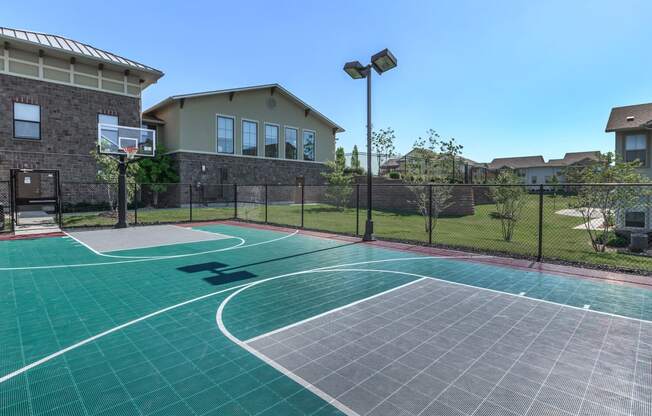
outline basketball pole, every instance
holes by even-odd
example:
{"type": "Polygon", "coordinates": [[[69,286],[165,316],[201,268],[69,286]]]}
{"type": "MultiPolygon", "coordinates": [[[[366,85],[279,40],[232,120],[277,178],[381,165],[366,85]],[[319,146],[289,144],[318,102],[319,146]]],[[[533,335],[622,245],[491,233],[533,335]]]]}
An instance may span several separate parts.
{"type": "Polygon", "coordinates": [[[118,189],[118,221],[114,228],[128,228],[127,221],[127,194],[126,177],[127,163],[125,155],[119,155],[119,166],[118,189]]]}

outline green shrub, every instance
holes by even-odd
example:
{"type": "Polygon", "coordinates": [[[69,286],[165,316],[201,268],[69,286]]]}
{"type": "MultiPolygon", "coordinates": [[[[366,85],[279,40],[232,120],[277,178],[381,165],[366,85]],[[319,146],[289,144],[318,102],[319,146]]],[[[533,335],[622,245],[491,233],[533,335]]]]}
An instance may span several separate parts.
{"type": "Polygon", "coordinates": [[[400,179],[401,177],[400,173],[395,171],[393,171],[389,173],[389,177],[392,179],[400,179]]]}

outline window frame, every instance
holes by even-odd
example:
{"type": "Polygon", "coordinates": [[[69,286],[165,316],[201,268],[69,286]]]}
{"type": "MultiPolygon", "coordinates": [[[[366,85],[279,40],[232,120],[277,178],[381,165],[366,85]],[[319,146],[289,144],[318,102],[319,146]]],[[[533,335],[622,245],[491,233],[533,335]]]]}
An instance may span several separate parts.
{"type": "Polygon", "coordinates": [[[264,132],[263,136],[264,144],[264,158],[279,159],[280,157],[280,125],[275,123],[265,122],[264,125],[264,132]],[[267,151],[267,126],[275,127],[277,132],[276,139],[276,156],[268,156],[267,151]]]}
{"type": "Polygon", "coordinates": [[[627,133],[623,135],[623,156],[624,161],[628,163],[638,160],[642,166],[648,166],[648,154],[649,150],[648,141],[648,137],[647,133],[633,133],[627,134],[627,133]],[[636,149],[628,150],[627,146],[628,138],[632,138],[635,137],[643,137],[644,149],[636,149]],[[644,160],[640,160],[638,157],[631,160],[627,157],[629,152],[643,152],[644,160]]]}
{"type": "Polygon", "coordinates": [[[259,128],[259,122],[256,120],[245,118],[241,118],[241,142],[240,155],[252,157],[257,157],[259,153],[259,133],[260,129],[259,128]],[[256,128],[255,147],[255,154],[249,155],[244,153],[245,136],[244,129],[245,122],[255,124],[256,128]]]}
{"type": "Polygon", "coordinates": [[[297,127],[288,125],[284,125],[284,158],[290,160],[300,160],[298,159],[299,153],[299,137],[300,129],[297,127]],[[287,135],[286,133],[289,128],[289,130],[293,130],[296,132],[295,143],[295,154],[293,158],[289,158],[288,156],[287,149],[287,135]]]}
{"type": "Polygon", "coordinates": [[[215,141],[216,146],[215,149],[217,154],[227,154],[236,155],[236,117],[231,115],[222,114],[216,113],[215,118],[216,126],[215,124],[216,142],[215,141]],[[232,122],[232,152],[219,152],[219,118],[230,119],[232,122]]]}
{"type": "Polygon", "coordinates": [[[629,210],[624,213],[623,223],[626,229],[627,228],[633,229],[631,228],[640,229],[645,229],[647,224],[647,214],[645,211],[641,210],[629,210]],[[643,214],[643,221],[642,226],[628,225],[627,222],[627,215],[630,214],[643,214]]]}
{"type": "Polygon", "coordinates": [[[42,140],[42,116],[41,105],[37,104],[21,103],[23,102],[13,101],[12,104],[12,138],[15,140],[23,140],[38,141],[42,140]],[[16,104],[28,105],[38,107],[39,115],[39,121],[37,122],[30,120],[24,120],[16,118],[16,104]],[[22,136],[16,136],[16,121],[27,123],[38,124],[38,138],[22,136]]]}
{"type": "Polygon", "coordinates": [[[302,129],[302,136],[301,134],[302,141],[301,145],[302,151],[302,160],[305,161],[315,162],[317,160],[317,156],[316,152],[317,148],[316,144],[317,140],[317,134],[315,130],[309,129],[302,129]],[[306,159],[305,154],[305,148],[306,146],[305,133],[313,133],[313,158],[311,159],[306,159]]]}

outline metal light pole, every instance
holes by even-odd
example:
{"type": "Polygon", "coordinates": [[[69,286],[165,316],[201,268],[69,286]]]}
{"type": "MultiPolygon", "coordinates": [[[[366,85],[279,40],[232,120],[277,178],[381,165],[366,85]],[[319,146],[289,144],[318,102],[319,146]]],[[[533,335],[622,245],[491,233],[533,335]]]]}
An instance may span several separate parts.
{"type": "Polygon", "coordinates": [[[363,236],[363,241],[374,241],[373,230],[372,207],[372,129],[371,106],[371,86],[372,72],[369,64],[366,71],[367,85],[367,218],[365,224],[365,232],[363,236]]]}
{"type": "Polygon", "coordinates": [[[354,79],[367,78],[367,217],[365,225],[365,231],[363,237],[363,241],[370,241],[374,240],[373,231],[372,206],[372,130],[371,103],[371,89],[372,67],[379,75],[397,66],[397,60],[388,49],[384,50],[372,56],[370,64],[364,66],[358,61],[347,62],[342,69],[354,79]]]}

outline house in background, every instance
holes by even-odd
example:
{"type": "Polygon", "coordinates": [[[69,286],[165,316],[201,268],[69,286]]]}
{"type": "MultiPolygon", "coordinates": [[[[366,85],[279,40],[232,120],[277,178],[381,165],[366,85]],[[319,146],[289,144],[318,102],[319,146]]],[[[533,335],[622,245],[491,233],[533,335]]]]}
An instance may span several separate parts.
{"type": "MultiPolygon", "coordinates": [[[[650,154],[651,143],[652,115],[652,103],[649,103],[612,108],[605,130],[608,133],[614,133],[615,153],[618,159],[627,162],[633,162],[638,161],[640,164],[639,171],[648,178],[652,178],[651,153],[650,154]]],[[[629,209],[624,213],[616,216],[617,229],[633,232],[652,232],[652,208],[650,203],[646,202],[637,207],[629,209]]]]}
{"type": "Polygon", "coordinates": [[[565,181],[564,172],[568,169],[589,165],[599,161],[600,155],[600,151],[588,151],[586,152],[576,152],[566,153],[562,159],[550,159],[547,163],[542,156],[527,156],[521,157],[499,158],[494,159],[487,165],[490,171],[498,172],[505,169],[510,169],[517,175],[522,178],[524,184],[535,186],[550,184],[556,176],[558,182],[562,183],[565,181]]]}
{"type": "Polygon", "coordinates": [[[211,184],[320,184],[325,181],[321,173],[327,170],[326,162],[334,160],[336,134],[345,130],[279,84],[265,85],[172,96],[146,110],[142,120],[150,126],[157,127],[159,142],[174,159],[182,183],[211,184]]]}

